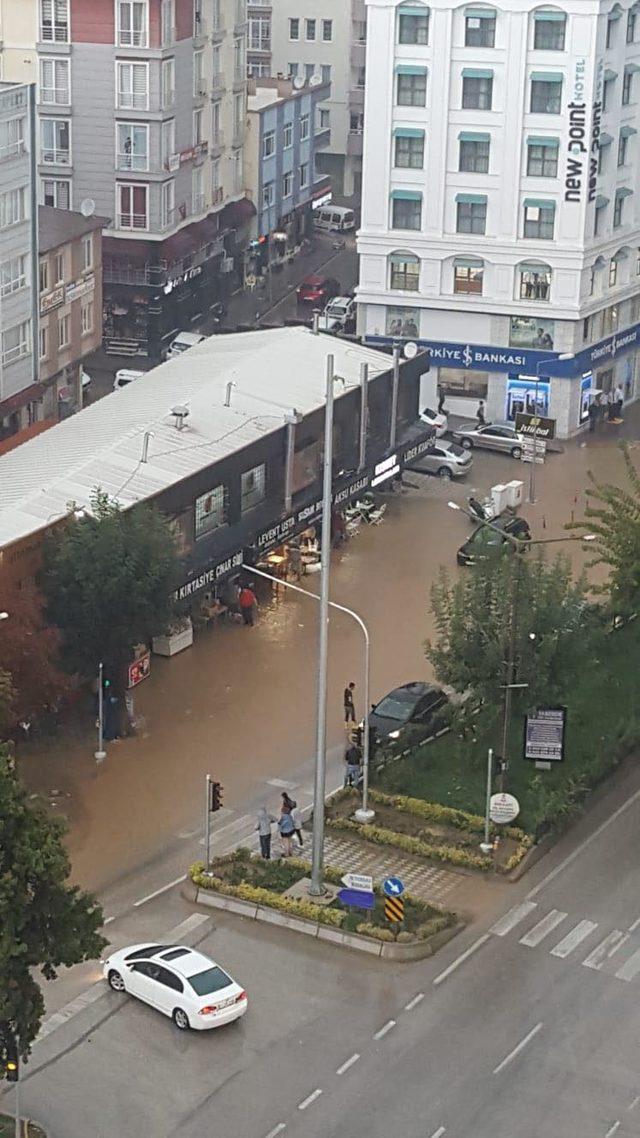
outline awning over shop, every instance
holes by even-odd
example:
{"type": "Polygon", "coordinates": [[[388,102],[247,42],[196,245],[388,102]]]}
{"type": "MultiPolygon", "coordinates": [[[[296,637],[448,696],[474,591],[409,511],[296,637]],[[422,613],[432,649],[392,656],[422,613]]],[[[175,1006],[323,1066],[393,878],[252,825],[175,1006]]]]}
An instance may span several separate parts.
{"type": "Polygon", "coordinates": [[[34,383],[4,400],[0,402],[0,417],[3,418],[21,409],[31,402],[40,399],[43,395],[46,389],[46,385],[42,383],[34,383]]]}
{"type": "Polygon", "coordinates": [[[256,214],[256,208],[253,202],[247,198],[243,198],[237,201],[229,203],[222,211],[221,217],[224,228],[239,228],[251,221],[256,214]]]}

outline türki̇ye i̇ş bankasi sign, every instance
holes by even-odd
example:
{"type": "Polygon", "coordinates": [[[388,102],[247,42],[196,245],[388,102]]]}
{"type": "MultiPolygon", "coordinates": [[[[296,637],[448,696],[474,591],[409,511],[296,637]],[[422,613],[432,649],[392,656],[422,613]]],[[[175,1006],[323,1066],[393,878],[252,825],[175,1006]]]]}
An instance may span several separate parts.
{"type": "Polygon", "coordinates": [[[586,62],[584,58],[576,59],[572,101],[568,104],[569,116],[569,135],[567,147],[567,159],[564,198],[565,202],[580,203],[583,188],[586,179],[588,190],[588,202],[595,200],[596,192],[602,101],[603,61],[599,60],[596,66],[594,82],[594,99],[592,110],[591,130],[589,135],[587,123],[587,104],[584,97],[586,62]]]}

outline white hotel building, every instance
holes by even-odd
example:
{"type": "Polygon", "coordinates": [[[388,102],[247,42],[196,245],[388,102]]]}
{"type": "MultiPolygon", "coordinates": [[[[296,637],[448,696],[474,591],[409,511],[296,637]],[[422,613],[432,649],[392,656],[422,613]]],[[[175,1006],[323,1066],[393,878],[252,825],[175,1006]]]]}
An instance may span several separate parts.
{"type": "Polygon", "coordinates": [[[423,378],[423,400],[434,405],[439,384],[453,413],[474,416],[479,398],[486,399],[488,416],[500,420],[533,405],[533,379],[538,374],[539,408],[555,420],[561,438],[576,433],[586,422],[590,390],[623,386],[626,402],[640,397],[640,8],[601,0],[568,0],[539,6],[525,0],[480,2],[368,0],[367,75],[375,78],[366,88],[362,219],[360,233],[359,330],[372,344],[408,338],[431,350],[432,367],[423,378]]]}

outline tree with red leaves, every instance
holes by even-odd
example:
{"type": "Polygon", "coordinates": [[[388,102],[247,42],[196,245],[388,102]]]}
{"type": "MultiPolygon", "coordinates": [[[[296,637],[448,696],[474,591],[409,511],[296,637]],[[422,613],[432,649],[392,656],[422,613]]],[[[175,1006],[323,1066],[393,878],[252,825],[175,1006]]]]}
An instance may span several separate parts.
{"type": "MultiPolygon", "coordinates": [[[[11,723],[31,722],[45,711],[58,706],[71,692],[71,681],[58,665],[60,638],[58,630],[46,623],[43,599],[35,588],[25,587],[2,592],[2,606],[10,615],[0,623],[0,673],[9,678],[12,691],[11,704],[11,723]]],[[[6,732],[10,725],[1,724],[6,732]]]]}

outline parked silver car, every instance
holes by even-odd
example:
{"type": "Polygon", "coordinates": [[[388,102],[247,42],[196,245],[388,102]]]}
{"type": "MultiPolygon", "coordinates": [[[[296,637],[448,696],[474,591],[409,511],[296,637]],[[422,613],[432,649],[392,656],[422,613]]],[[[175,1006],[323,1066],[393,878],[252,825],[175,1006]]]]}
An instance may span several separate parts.
{"type": "Polygon", "coordinates": [[[413,463],[408,464],[405,469],[414,473],[426,473],[435,475],[445,480],[461,477],[467,474],[473,466],[473,460],[468,451],[456,443],[441,439],[437,439],[431,447],[426,451],[413,463]]]}
{"type": "Polygon", "coordinates": [[[454,440],[466,448],[480,447],[510,454],[513,458],[521,459],[524,447],[524,438],[511,423],[498,422],[458,429],[452,432],[454,440]]]}

